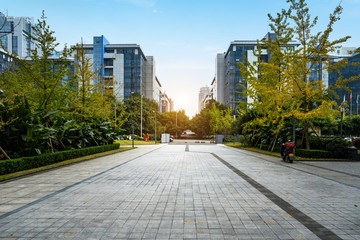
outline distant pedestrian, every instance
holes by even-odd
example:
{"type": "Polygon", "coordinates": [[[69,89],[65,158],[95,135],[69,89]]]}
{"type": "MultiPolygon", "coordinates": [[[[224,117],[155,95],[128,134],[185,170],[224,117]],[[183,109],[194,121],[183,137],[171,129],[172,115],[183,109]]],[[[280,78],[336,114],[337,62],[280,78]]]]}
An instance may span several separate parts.
{"type": "Polygon", "coordinates": [[[149,134],[147,134],[147,142],[149,142],[149,134]]]}

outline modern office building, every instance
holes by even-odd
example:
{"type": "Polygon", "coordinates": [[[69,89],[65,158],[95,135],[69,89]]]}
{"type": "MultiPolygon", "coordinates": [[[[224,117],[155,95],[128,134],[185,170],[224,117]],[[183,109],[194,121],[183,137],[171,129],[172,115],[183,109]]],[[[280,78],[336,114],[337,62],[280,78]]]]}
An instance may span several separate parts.
{"type": "MultiPolygon", "coordinates": [[[[236,110],[240,102],[251,102],[252,100],[241,94],[245,90],[241,85],[247,87],[247,84],[241,74],[240,67],[237,63],[241,62],[247,65],[246,58],[250,63],[257,60],[252,52],[258,47],[258,40],[237,40],[231,42],[227,52],[217,54],[216,59],[215,75],[216,93],[214,99],[223,104],[233,109],[233,114],[237,114],[236,110]]],[[[261,56],[261,60],[268,63],[268,53],[264,50],[261,56]]],[[[263,39],[267,40],[274,37],[274,33],[267,33],[263,39]]],[[[294,47],[297,45],[294,41],[289,44],[294,47]]]]}
{"type": "Polygon", "coordinates": [[[8,17],[4,15],[4,14],[0,12],[0,36],[2,47],[10,53],[16,54],[21,58],[29,57],[31,53],[30,50],[35,49],[36,45],[34,41],[27,36],[34,34],[32,27],[34,26],[34,22],[33,18],[27,17],[8,17]]]}
{"type": "Polygon", "coordinates": [[[173,101],[172,99],[168,97],[168,96],[165,92],[160,94],[160,106],[159,111],[162,112],[168,112],[173,111],[174,107],[173,106],[173,101]]]}
{"type": "Polygon", "coordinates": [[[10,70],[11,66],[16,63],[15,62],[14,58],[8,54],[6,54],[8,53],[1,48],[0,49],[0,72],[4,72],[10,70]]]}
{"type": "MultiPolygon", "coordinates": [[[[347,114],[353,114],[351,115],[359,114],[359,109],[360,87],[360,79],[359,79],[350,82],[345,85],[351,90],[351,93],[343,89],[334,89],[339,98],[333,97],[339,106],[344,100],[348,103],[349,107],[347,114]]],[[[353,63],[360,64],[360,53],[353,53],[357,48],[342,48],[331,54],[331,59],[332,57],[334,63],[347,58],[349,64],[353,63]]],[[[360,77],[360,65],[354,65],[352,66],[350,65],[340,69],[341,74],[344,79],[348,79],[355,76],[360,77]]],[[[329,85],[334,85],[339,77],[338,71],[334,71],[328,75],[328,73],[324,74],[329,85]]]]}
{"type": "Polygon", "coordinates": [[[87,55],[91,60],[99,76],[97,80],[98,84],[103,83],[106,87],[107,91],[115,96],[119,101],[129,97],[134,93],[140,93],[144,97],[155,100],[160,106],[161,85],[156,76],[155,59],[151,56],[146,56],[138,44],[110,44],[104,36],[95,36],[93,39],[93,44],[84,44],[84,48],[86,49],[87,55]]]}
{"type": "Polygon", "coordinates": [[[209,87],[205,86],[207,87],[201,87],[198,95],[198,112],[199,114],[204,107],[205,107],[204,103],[205,97],[209,94],[210,90],[209,87]]]}

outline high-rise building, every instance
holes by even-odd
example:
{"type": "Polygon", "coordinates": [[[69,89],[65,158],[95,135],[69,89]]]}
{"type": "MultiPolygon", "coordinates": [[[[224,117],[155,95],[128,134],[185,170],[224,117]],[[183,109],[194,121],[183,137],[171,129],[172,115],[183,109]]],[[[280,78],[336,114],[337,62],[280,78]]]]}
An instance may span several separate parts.
{"type": "MultiPolygon", "coordinates": [[[[333,62],[337,62],[346,58],[349,64],[355,63],[355,65],[351,65],[341,68],[340,71],[343,79],[348,79],[352,77],[360,77],[360,65],[356,65],[360,63],[360,53],[353,53],[357,48],[342,48],[337,50],[333,53],[331,53],[331,57],[333,60],[333,62]]],[[[350,90],[351,92],[345,91],[347,90],[341,88],[339,89],[334,89],[339,98],[332,97],[339,106],[345,100],[349,106],[349,110],[348,114],[359,114],[359,109],[360,88],[360,79],[358,79],[345,84],[350,90]]],[[[333,72],[329,74],[327,73],[322,75],[325,77],[325,81],[328,81],[328,84],[334,85],[339,77],[339,73],[337,71],[333,71],[333,72]]]]}
{"type": "Polygon", "coordinates": [[[34,22],[33,18],[27,17],[8,17],[4,15],[4,14],[0,12],[0,38],[3,48],[9,52],[17,55],[21,58],[27,57],[31,55],[30,49],[33,50],[36,46],[35,42],[27,36],[34,34],[32,27],[34,26],[34,22]]]}
{"type": "MultiPolygon", "coordinates": [[[[252,100],[241,94],[245,90],[241,85],[247,87],[247,84],[244,79],[241,75],[240,67],[237,63],[241,62],[246,65],[248,60],[250,62],[257,60],[254,57],[253,51],[257,48],[258,44],[258,40],[237,40],[231,42],[229,47],[226,52],[217,54],[216,61],[215,75],[216,89],[216,96],[213,97],[219,102],[231,108],[232,108],[234,114],[237,114],[236,109],[240,102],[248,102],[252,100]]],[[[268,63],[268,54],[265,50],[261,56],[261,60],[268,63]]],[[[263,39],[266,40],[275,36],[273,33],[267,33],[263,39]]],[[[295,42],[291,42],[290,45],[295,47],[297,45],[295,42]]]]}
{"type": "Polygon", "coordinates": [[[155,59],[151,56],[145,56],[139,45],[135,44],[110,44],[104,36],[95,36],[93,39],[93,44],[84,44],[88,57],[92,60],[95,70],[99,72],[98,84],[102,83],[106,86],[107,90],[113,94],[119,101],[129,97],[134,93],[140,93],[144,97],[156,100],[160,105],[159,96],[161,93],[161,85],[155,74],[155,59]]]}

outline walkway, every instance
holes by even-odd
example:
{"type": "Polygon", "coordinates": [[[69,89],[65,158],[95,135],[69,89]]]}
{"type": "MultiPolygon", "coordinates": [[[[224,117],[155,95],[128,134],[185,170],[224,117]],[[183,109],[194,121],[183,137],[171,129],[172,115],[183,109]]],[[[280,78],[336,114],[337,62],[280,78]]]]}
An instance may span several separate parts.
{"type": "Polygon", "coordinates": [[[326,164],[322,163],[305,163],[283,164],[280,159],[225,147],[221,145],[200,144],[186,145],[172,145],[149,146],[78,164],[33,176],[6,183],[0,185],[0,210],[4,213],[0,218],[0,238],[23,239],[198,239],[360,239],[360,194],[359,177],[360,163],[326,164]]]}

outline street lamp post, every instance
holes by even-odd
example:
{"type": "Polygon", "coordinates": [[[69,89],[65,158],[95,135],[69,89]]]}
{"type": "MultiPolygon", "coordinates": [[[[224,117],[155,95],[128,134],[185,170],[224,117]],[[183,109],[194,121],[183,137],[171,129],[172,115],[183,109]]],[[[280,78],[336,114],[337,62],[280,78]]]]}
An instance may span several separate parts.
{"type": "Polygon", "coordinates": [[[176,140],[178,138],[177,127],[177,117],[178,111],[176,111],[176,140]]]}
{"type": "MultiPolygon", "coordinates": [[[[143,126],[143,122],[142,120],[143,116],[142,118],[143,114],[143,109],[142,105],[144,104],[142,104],[143,100],[143,96],[140,92],[141,98],[141,104],[140,111],[141,115],[140,122],[140,135],[142,138],[143,126]]],[[[133,94],[136,92],[131,92],[131,94],[133,94]]]]}
{"type": "Polygon", "coordinates": [[[141,133],[140,131],[140,137],[144,136],[143,135],[143,132],[142,134],[143,130],[143,125],[142,121],[143,115],[143,106],[142,108],[143,103],[142,105],[143,100],[143,96],[141,93],[141,120],[140,118],[141,122],[140,125],[140,129],[141,133]]]}
{"type": "Polygon", "coordinates": [[[115,125],[116,127],[117,114],[117,110],[116,99],[115,101],[115,125]]]}
{"type": "Polygon", "coordinates": [[[132,148],[134,148],[134,127],[132,124],[132,148]]]}
{"type": "Polygon", "coordinates": [[[343,129],[343,108],[341,108],[341,116],[340,131],[340,135],[341,139],[342,137],[343,133],[342,135],[343,129]]]}

